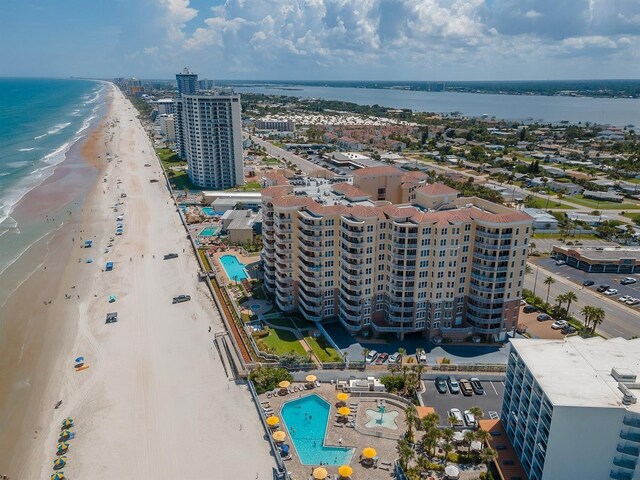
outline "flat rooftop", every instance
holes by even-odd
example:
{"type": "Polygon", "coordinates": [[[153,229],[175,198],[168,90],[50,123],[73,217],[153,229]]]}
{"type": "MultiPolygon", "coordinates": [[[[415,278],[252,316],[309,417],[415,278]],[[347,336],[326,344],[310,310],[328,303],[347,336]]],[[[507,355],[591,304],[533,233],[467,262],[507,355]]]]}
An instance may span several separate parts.
{"type": "Polygon", "coordinates": [[[622,259],[633,259],[640,262],[640,247],[606,247],[578,248],[562,246],[554,246],[555,249],[564,253],[573,252],[577,253],[582,258],[597,261],[616,261],[622,259]]]}
{"type": "MultiPolygon", "coordinates": [[[[557,406],[612,407],[626,408],[631,411],[640,412],[640,403],[626,406],[622,404],[623,393],[618,389],[618,383],[611,375],[612,368],[629,370],[640,377],[640,339],[627,340],[622,338],[605,339],[598,337],[587,339],[575,336],[559,340],[543,340],[515,339],[511,340],[512,346],[530,370],[552,403],[557,406]]],[[[630,390],[638,396],[640,390],[630,390]]]]}

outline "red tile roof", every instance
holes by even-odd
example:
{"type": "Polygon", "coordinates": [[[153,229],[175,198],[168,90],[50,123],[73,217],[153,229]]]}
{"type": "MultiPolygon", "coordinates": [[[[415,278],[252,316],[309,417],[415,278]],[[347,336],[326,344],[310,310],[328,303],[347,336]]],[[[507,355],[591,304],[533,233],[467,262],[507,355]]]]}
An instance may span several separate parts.
{"type": "Polygon", "coordinates": [[[420,192],[427,195],[445,195],[447,194],[452,195],[456,195],[460,192],[444,184],[438,183],[433,184],[429,184],[420,188],[415,192],[420,192]]]}
{"type": "Polygon", "coordinates": [[[367,176],[386,175],[402,175],[403,171],[393,166],[390,165],[388,166],[368,167],[356,170],[353,173],[354,176],[363,177],[367,176]]]}
{"type": "Polygon", "coordinates": [[[370,198],[371,194],[359,188],[347,183],[340,183],[332,185],[332,190],[337,193],[341,193],[345,195],[346,198],[362,198],[360,197],[370,198]]]}

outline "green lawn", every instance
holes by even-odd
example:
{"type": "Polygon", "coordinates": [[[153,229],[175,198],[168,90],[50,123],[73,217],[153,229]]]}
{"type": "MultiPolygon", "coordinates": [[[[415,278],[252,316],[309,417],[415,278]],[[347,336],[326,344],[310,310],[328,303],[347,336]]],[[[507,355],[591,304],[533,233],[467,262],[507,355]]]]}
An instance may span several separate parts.
{"type": "Polygon", "coordinates": [[[234,187],[226,190],[229,191],[259,191],[263,188],[262,187],[261,183],[258,181],[250,181],[252,182],[247,182],[245,185],[234,187]]]}
{"type": "MultiPolygon", "coordinates": [[[[585,239],[595,239],[600,238],[594,233],[592,234],[576,234],[573,236],[569,236],[565,237],[565,241],[569,242],[570,241],[585,239]]],[[[557,239],[561,238],[559,233],[534,233],[532,237],[541,239],[546,238],[550,238],[557,239]]]]}
{"type": "Polygon", "coordinates": [[[624,215],[626,217],[632,219],[633,222],[639,225],[640,225],[640,213],[633,213],[625,212],[624,215]]]}
{"type": "Polygon", "coordinates": [[[552,209],[574,209],[570,206],[559,202],[552,198],[548,200],[548,202],[546,198],[533,197],[531,200],[526,202],[527,208],[552,209]]]}
{"type": "Polygon", "coordinates": [[[279,159],[272,157],[267,156],[262,159],[262,162],[268,165],[279,165],[280,161],[279,159]]]}
{"type": "Polygon", "coordinates": [[[197,189],[190,180],[186,171],[184,170],[174,170],[173,167],[185,167],[187,162],[179,159],[176,153],[169,149],[165,148],[156,149],[157,154],[160,159],[164,169],[167,173],[170,182],[173,188],[179,190],[195,190],[197,189]]]}
{"type": "Polygon", "coordinates": [[[621,203],[601,201],[599,203],[597,200],[589,199],[584,198],[581,194],[576,196],[570,196],[566,197],[566,200],[577,204],[592,208],[595,210],[615,210],[636,209],[640,209],[640,205],[627,203],[621,203]]]}
{"type": "Polygon", "coordinates": [[[311,336],[306,336],[305,340],[309,346],[310,346],[314,353],[321,362],[338,362],[342,361],[341,357],[335,349],[326,341],[324,337],[315,338],[311,336]]]}
{"type": "Polygon", "coordinates": [[[306,356],[306,352],[301,344],[297,339],[294,333],[286,330],[271,329],[269,334],[266,338],[259,339],[258,343],[262,342],[273,350],[276,355],[281,355],[293,352],[299,355],[306,356]]]}

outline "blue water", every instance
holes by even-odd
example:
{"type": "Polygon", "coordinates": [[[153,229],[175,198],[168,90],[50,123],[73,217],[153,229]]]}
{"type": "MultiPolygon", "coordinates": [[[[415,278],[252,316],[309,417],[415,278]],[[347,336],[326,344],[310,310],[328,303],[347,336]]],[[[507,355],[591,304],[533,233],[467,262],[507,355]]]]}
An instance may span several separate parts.
{"type": "Polygon", "coordinates": [[[232,280],[241,281],[247,278],[247,275],[245,271],[245,265],[239,262],[237,258],[233,255],[225,255],[220,258],[220,260],[226,272],[228,277],[232,280]]]}
{"type": "Polygon", "coordinates": [[[208,216],[221,216],[225,213],[223,212],[219,212],[210,207],[204,207],[201,209],[204,214],[208,216]]]}
{"type": "Polygon", "coordinates": [[[199,236],[208,237],[214,236],[218,230],[218,227],[205,227],[199,234],[199,236]]]}
{"type": "Polygon", "coordinates": [[[330,406],[325,400],[314,394],[286,403],[283,407],[281,413],[284,422],[289,433],[290,438],[298,454],[300,461],[303,465],[319,465],[321,462],[328,465],[340,465],[349,464],[354,451],[354,448],[325,446],[324,442],[327,425],[329,420],[330,406]]]}
{"type": "MultiPolygon", "coordinates": [[[[30,79],[0,78],[0,274],[16,258],[17,250],[5,244],[4,234],[25,232],[11,215],[14,207],[27,192],[40,184],[53,173],[54,167],[65,159],[66,154],[75,141],[87,133],[100,114],[103,98],[101,94],[106,88],[104,83],[86,80],[56,79],[30,79]]],[[[20,238],[19,244],[28,246],[33,239],[20,238]]]]}

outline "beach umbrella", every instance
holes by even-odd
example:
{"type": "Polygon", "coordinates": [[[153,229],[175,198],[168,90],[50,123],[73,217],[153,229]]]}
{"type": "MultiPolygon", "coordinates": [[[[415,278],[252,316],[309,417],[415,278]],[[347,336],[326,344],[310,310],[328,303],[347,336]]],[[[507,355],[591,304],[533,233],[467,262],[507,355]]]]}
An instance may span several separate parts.
{"type": "Polygon", "coordinates": [[[338,394],[337,395],[337,399],[342,402],[344,402],[349,399],[349,394],[347,393],[342,392],[338,394]]]}
{"type": "Polygon", "coordinates": [[[93,259],[89,258],[86,260],[86,263],[92,263],[93,261],[93,259]]]}
{"type": "Polygon", "coordinates": [[[279,424],[279,418],[276,416],[271,416],[267,418],[266,421],[269,426],[275,426],[279,424]]]}
{"type": "Polygon", "coordinates": [[[84,362],[84,357],[82,356],[75,358],[75,362],[78,363],[84,362]]]}
{"type": "Polygon", "coordinates": [[[319,467],[314,469],[313,474],[313,478],[316,480],[325,480],[328,475],[328,473],[326,469],[322,467],[319,467]]]}
{"type": "Polygon", "coordinates": [[[348,465],[343,465],[339,467],[338,472],[341,478],[346,478],[350,477],[353,473],[353,469],[348,465]]]}
{"type": "Polygon", "coordinates": [[[283,431],[276,431],[273,435],[273,439],[277,442],[283,442],[286,438],[286,433],[283,431]]]}
{"type": "Polygon", "coordinates": [[[109,298],[109,302],[112,303],[116,301],[116,295],[110,295],[109,298]]]}
{"type": "Polygon", "coordinates": [[[371,459],[377,456],[377,453],[375,449],[371,447],[366,447],[368,448],[364,448],[362,453],[363,457],[371,459]]]}
{"type": "Polygon", "coordinates": [[[457,431],[453,433],[453,438],[452,438],[454,442],[461,442],[464,440],[464,436],[463,432],[457,431]]]}
{"type": "Polygon", "coordinates": [[[67,429],[73,426],[74,424],[73,418],[69,417],[62,421],[62,427],[63,429],[67,429]]]}
{"type": "Polygon", "coordinates": [[[60,471],[51,475],[51,480],[65,480],[64,472],[60,471]]]}
{"type": "Polygon", "coordinates": [[[289,453],[290,447],[288,444],[283,444],[281,447],[281,451],[282,455],[286,455],[285,456],[289,453]]]}
{"type": "Polygon", "coordinates": [[[311,374],[306,376],[306,381],[310,383],[316,382],[317,378],[315,375],[311,374]]]}
{"type": "Polygon", "coordinates": [[[342,407],[338,409],[338,413],[342,416],[347,416],[351,413],[351,409],[347,407],[342,407]]]}
{"type": "Polygon", "coordinates": [[[63,456],[58,458],[54,461],[54,469],[58,470],[62,468],[66,465],[67,458],[63,456]]]}
{"type": "Polygon", "coordinates": [[[285,389],[289,387],[291,382],[284,380],[280,382],[279,382],[278,386],[283,389],[285,389]]]}
{"type": "Polygon", "coordinates": [[[68,430],[63,430],[60,434],[59,438],[59,442],[64,442],[71,438],[71,431],[67,429],[68,430]]]}
{"type": "Polygon", "coordinates": [[[68,449],[69,445],[68,443],[59,443],[58,446],[57,450],[57,454],[60,455],[66,453],[68,449]]]}
{"type": "Polygon", "coordinates": [[[456,479],[458,478],[460,474],[460,470],[454,465],[449,465],[445,467],[445,474],[447,478],[452,479],[456,479]]]}

